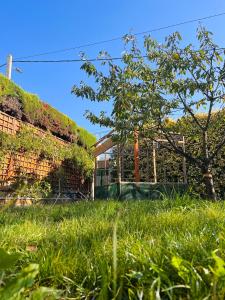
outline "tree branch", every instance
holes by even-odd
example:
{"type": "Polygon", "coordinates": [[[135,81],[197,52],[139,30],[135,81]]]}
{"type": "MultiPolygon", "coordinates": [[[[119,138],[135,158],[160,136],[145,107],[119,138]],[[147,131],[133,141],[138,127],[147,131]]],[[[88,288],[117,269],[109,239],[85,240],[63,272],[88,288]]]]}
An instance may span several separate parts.
{"type": "Polygon", "coordinates": [[[165,130],[165,129],[161,123],[161,121],[160,120],[159,126],[166,138],[168,142],[174,150],[175,153],[179,154],[184,157],[191,163],[193,164],[194,163],[198,165],[199,167],[201,164],[201,162],[196,158],[190,155],[186,152],[184,152],[181,148],[176,146],[176,143],[173,138],[171,134],[165,130]]]}
{"type": "Polygon", "coordinates": [[[178,94],[178,98],[179,96],[180,100],[184,106],[184,107],[189,113],[195,122],[199,127],[202,131],[203,129],[203,127],[200,123],[190,107],[187,105],[185,101],[182,97],[179,92],[177,92],[178,94]]]}

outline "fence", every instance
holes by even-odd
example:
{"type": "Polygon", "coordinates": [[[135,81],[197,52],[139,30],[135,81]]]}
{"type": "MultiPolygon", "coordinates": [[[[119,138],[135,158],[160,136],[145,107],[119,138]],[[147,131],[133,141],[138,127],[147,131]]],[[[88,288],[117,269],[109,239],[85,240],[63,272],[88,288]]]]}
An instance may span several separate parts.
{"type": "MultiPolygon", "coordinates": [[[[5,189],[10,188],[12,182],[14,182],[18,177],[22,173],[26,175],[33,175],[39,179],[48,178],[51,183],[54,190],[58,190],[60,184],[60,188],[64,191],[80,191],[86,194],[90,191],[90,183],[86,181],[84,182],[78,171],[67,162],[58,161],[57,163],[46,159],[42,159],[34,154],[29,153],[15,152],[17,153],[7,154],[1,163],[0,172],[0,191],[7,190],[5,189]],[[60,176],[58,172],[60,168],[63,170],[63,175],[60,176]]],[[[19,132],[20,129],[23,122],[13,117],[6,114],[7,113],[0,112],[0,131],[10,134],[14,135],[19,132]]],[[[30,124],[25,124],[35,129],[38,135],[42,136],[46,134],[45,131],[30,124]]],[[[67,143],[60,138],[54,137],[58,142],[66,145],[67,143]]]]}

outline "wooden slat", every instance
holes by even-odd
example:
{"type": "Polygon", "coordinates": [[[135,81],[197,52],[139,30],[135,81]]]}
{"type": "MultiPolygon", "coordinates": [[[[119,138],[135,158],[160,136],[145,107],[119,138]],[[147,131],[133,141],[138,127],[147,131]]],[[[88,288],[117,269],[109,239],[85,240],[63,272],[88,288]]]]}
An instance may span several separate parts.
{"type": "Polygon", "coordinates": [[[114,143],[110,137],[109,139],[108,139],[104,142],[96,147],[93,152],[93,155],[96,157],[100,155],[101,154],[102,154],[111,148],[115,145],[115,141],[114,143]]]}

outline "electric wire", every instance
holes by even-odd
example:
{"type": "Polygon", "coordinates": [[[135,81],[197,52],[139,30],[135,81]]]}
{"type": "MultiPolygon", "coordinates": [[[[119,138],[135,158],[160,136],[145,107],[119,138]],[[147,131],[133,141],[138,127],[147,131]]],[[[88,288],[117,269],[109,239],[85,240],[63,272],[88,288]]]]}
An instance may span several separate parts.
{"type": "MultiPolygon", "coordinates": [[[[63,52],[69,51],[73,50],[92,46],[105,43],[111,42],[113,41],[122,39],[125,36],[119,36],[121,37],[116,37],[111,39],[100,41],[95,42],[69,48],[41,53],[32,55],[15,58],[16,59],[12,61],[14,62],[27,63],[58,63],[75,62],[79,62],[86,61],[83,59],[78,59],[64,60],[66,59],[58,60],[25,60],[23,59],[46,55],[63,52]]],[[[221,13],[212,15],[200,18],[194,19],[189,20],[178,23],[165,26],[132,34],[132,35],[136,36],[141,35],[148,33],[159,31],[170,28],[183,25],[192,23],[200,21],[217,17],[225,15],[225,11],[221,13]]],[[[116,57],[112,58],[100,58],[86,59],[91,62],[98,61],[116,60],[120,60],[123,58],[121,57],[116,57]]],[[[0,64],[0,68],[6,66],[7,64],[5,63],[1,65],[0,64]]],[[[220,48],[223,49],[225,48],[220,48]]]]}
{"type": "MultiPolygon", "coordinates": [[[[97,45],[111,42],[123,39],[124,35],[122,36],[121,36],[105,40],[99,41],[94,42],[67,48],[51,51],[40,53],[35,54],[21,57],[17,57],[16,59],[24,59],[41,56],[52,54],[60,53],[78,49],[85,48],[97,45]]],[[[159,31],[175,27],[180,26],[187,24],[198,22],[209,19],[225,15],[225,11],[221,13],[207,16],[200,18],[193,19],[173,24],[156,28],[136,33],[132,34],[132,35],[136,36],[143,35],[147,33],[150,33],[159,31]]]]}
{"type": "MultiPolygon", "coordinates": [[[[102,58],[80,59],[76,59],[50,60],[13,60],[14,63],[62,63],[81,62],[91,62],[104,61],[123,60],[124,57],[108,57],[106,58],[102,58]]],[[[218,51],[225,50],[225,47],[219,47],[221,48],[216,48],[204,49],[203,51],[208,52],[215,50],[218,51]]],[[[148,58],[148,55],[142,55],[135,57],[135,56],[133,57],[134,59],[139,58],[148,58]]],[[[193,50],[192,53],[196,53],[202,51],[203,50],[193,50]]],[[[181,52],[184,51],[184,49],[182,49],[181,52]]]]}
{"type": "MultiPolygon", "coordinates": [[[[108,58],[103,58],[77,59],[71,59],[53,60],[16,60],[18,59],[13,60],[13,63],[63,63],[82,62],[94,62],[103,61],[101,62],[108,61],[119,60],[123,60],[124,57],[106,57],[108,58]]],[[[221,47],[219,48],[214,48],[206,49],[203,51],[208,52],[214,50],[218,51],[225,50],[225,47],[221,47]]],[[[139,58],[148,58],[148,55],[141,55],[137,57],[133,57],[134,59],[139,58]]],[[[196,53],[202,50],[194,50],[191,52],[196,53]]],[[[0,68],[7,65],[6,63],[1,65],[0,64],[0,68]]],[[[182,53],[182,50],[181,51],[182,53]]]]}
{"type": "Polygon", "coordinates": [[[84,62],[89,61],[87,62],[104,61],[116,60],[120,60],[123,58],[121,57],[114,57],[110,58],[100,58],[82,59],[71,59],[53,60],[17,60],[13,60],[14,63],[61,63],[80,62],[84,62]]]}

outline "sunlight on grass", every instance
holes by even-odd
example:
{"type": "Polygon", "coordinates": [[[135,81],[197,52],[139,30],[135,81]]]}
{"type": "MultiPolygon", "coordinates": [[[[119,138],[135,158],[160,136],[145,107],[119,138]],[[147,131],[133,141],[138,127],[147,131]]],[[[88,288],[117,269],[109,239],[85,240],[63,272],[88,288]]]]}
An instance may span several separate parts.
{"type": "Polygon", "coordinates": [[[23,267],[30,263],[37,263],[41,266],[37,285],[56,287],[63,290],[65,297],[74,297],[80,299],[127,299],[199,299],[216,296],[216,299],[223,299],[225,294],[224,284],[225,274],[216,273],[215,258],[212,257],[212,252],[217,249],[218,256],[225,260],[225,207],[223,203],[213,203],[183,199],[167,200],[159,201],[140,201],[120,202],[112,201],[82,202],[71,205],[48,207],[13,208],[0,214],[0,246],[6,250],[21,252],[21,257],[18,268],[23,267]]]}

